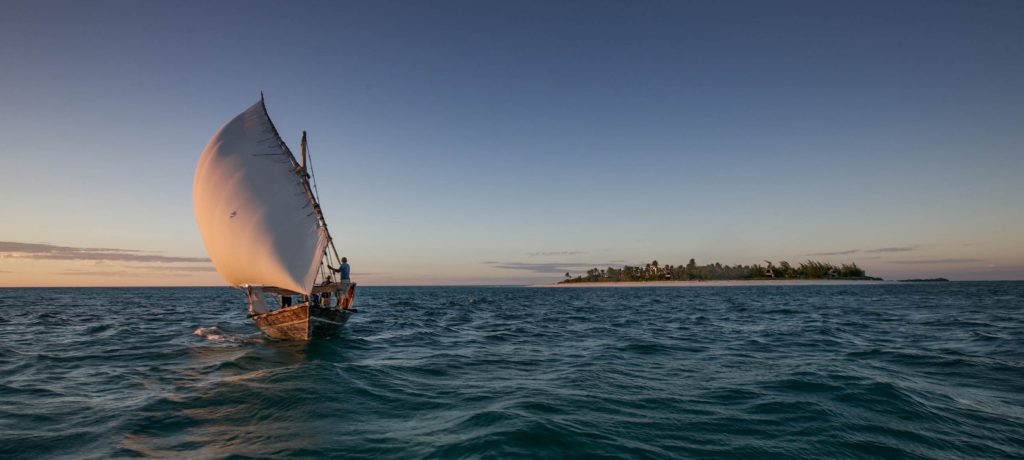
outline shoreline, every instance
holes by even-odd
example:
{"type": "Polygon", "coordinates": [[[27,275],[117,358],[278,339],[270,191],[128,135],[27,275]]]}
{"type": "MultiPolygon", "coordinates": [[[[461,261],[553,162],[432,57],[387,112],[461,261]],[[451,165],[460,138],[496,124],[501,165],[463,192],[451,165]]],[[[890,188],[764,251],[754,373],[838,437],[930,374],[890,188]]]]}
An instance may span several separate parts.
{"type": "Polygon", "coordinates": [[[832,285],[895,284],[897,281],[879,280],[807,280],[793,279],[791,280],[721,280],[699,281],[694,280],[680,281],[640,281],[618,282],[585,282],[558,284],[559,283],[531,285],[527,287],[540,288],[583,288],[606,287],[688,287],[711,286],[811,286],[832,285]]]}

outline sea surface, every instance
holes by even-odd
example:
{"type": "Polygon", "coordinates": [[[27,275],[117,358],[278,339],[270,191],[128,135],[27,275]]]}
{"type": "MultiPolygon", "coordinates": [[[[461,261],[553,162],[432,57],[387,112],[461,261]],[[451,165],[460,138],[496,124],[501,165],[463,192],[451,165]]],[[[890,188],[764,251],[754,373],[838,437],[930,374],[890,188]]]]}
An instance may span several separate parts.
{"type": "Polygon", "coordinates": [[[516,287],[364,287],[356,297],[359,310],[338,338],[296,344],[267,339],[246,319],[242,294],[229,288],[0,289],[0,458],[220,457],[488,458],[1024,458],[1024,282],[779,286],[543,289],[516,287]]]}

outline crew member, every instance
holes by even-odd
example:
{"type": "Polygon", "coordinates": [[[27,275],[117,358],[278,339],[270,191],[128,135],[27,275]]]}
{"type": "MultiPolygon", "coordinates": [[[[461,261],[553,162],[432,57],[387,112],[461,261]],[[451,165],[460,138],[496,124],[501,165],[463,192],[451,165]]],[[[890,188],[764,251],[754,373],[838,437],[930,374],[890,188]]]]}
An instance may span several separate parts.
{"type": "Polygon", "coordinates": [[[337,294],[339,306],[346,309],[350,308],[351,300],[348,298],[351,285],[350,272],[350,267],[347,261],[347,257],[342,257],[340,266],[337,268],[332,267],[328,264],[328,268],[333,272],[340,274],[340,278],[339,288],[337,294]]]}
{"type": "Polygon", "coordinates": [[[328,267],[331,271],[336,273],[340,273],[341,279],[342,282],[349,281],[350,283],[350,267],[347,261],[347,257],[342,257],[341,261],[341,265],[337,268],[332,267],[328,265],[328,267]]]}

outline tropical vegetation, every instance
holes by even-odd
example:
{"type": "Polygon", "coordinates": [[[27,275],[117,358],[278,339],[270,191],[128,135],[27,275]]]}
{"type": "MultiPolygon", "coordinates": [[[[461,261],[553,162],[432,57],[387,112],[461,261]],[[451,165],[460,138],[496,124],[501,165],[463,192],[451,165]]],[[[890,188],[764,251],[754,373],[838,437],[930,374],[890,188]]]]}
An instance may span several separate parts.
{"type": "Polygon", "coordinates": [[[611,282],[685,280],[747,280],[770,279],[841,279],[874,280],[880,279],[867,276],[865,271],[854,263],[836,265],[826,262],[810,260],[793,265],[786,261],[781,261],[776,265],[767,260],[765,265],[756,264],[750,265],[724,265],[720,263],[698,265],[692,257],[686,265],[662,265],[656,260],[641,266],[626,265],[620,268],[610,267],[604,269],[592,268],[582,275],[573,276],[567,272],[562,283],[591,282],[611,282]]]}

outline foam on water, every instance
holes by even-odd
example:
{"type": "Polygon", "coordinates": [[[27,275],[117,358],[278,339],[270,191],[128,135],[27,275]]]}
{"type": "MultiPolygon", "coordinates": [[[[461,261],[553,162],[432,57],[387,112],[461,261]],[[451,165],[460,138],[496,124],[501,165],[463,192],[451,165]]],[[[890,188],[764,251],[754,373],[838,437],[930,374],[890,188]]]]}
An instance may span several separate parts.
{"type": "Polygon", "coordinates": [[[361,288],[359,310],[337,339],[303,344],[266,339],[246,318],[241,294],[231,289],[0,289],[0,457],[106,458],[113,456],[216,457],[553,457],[1014,458],[1024,457],[1024,283],[952,283],[909,285],[707,287],[696,289],[361,288]]]}
{"type": "Polygon", "coordinates": [[[200,327],[193,331],[193,335],[204,338],[211,341],[224,341],[235,342],[241,340],[241,338],[236,336],[226,335],[218,326],[209,326],[207,327],[200,327]]]}

